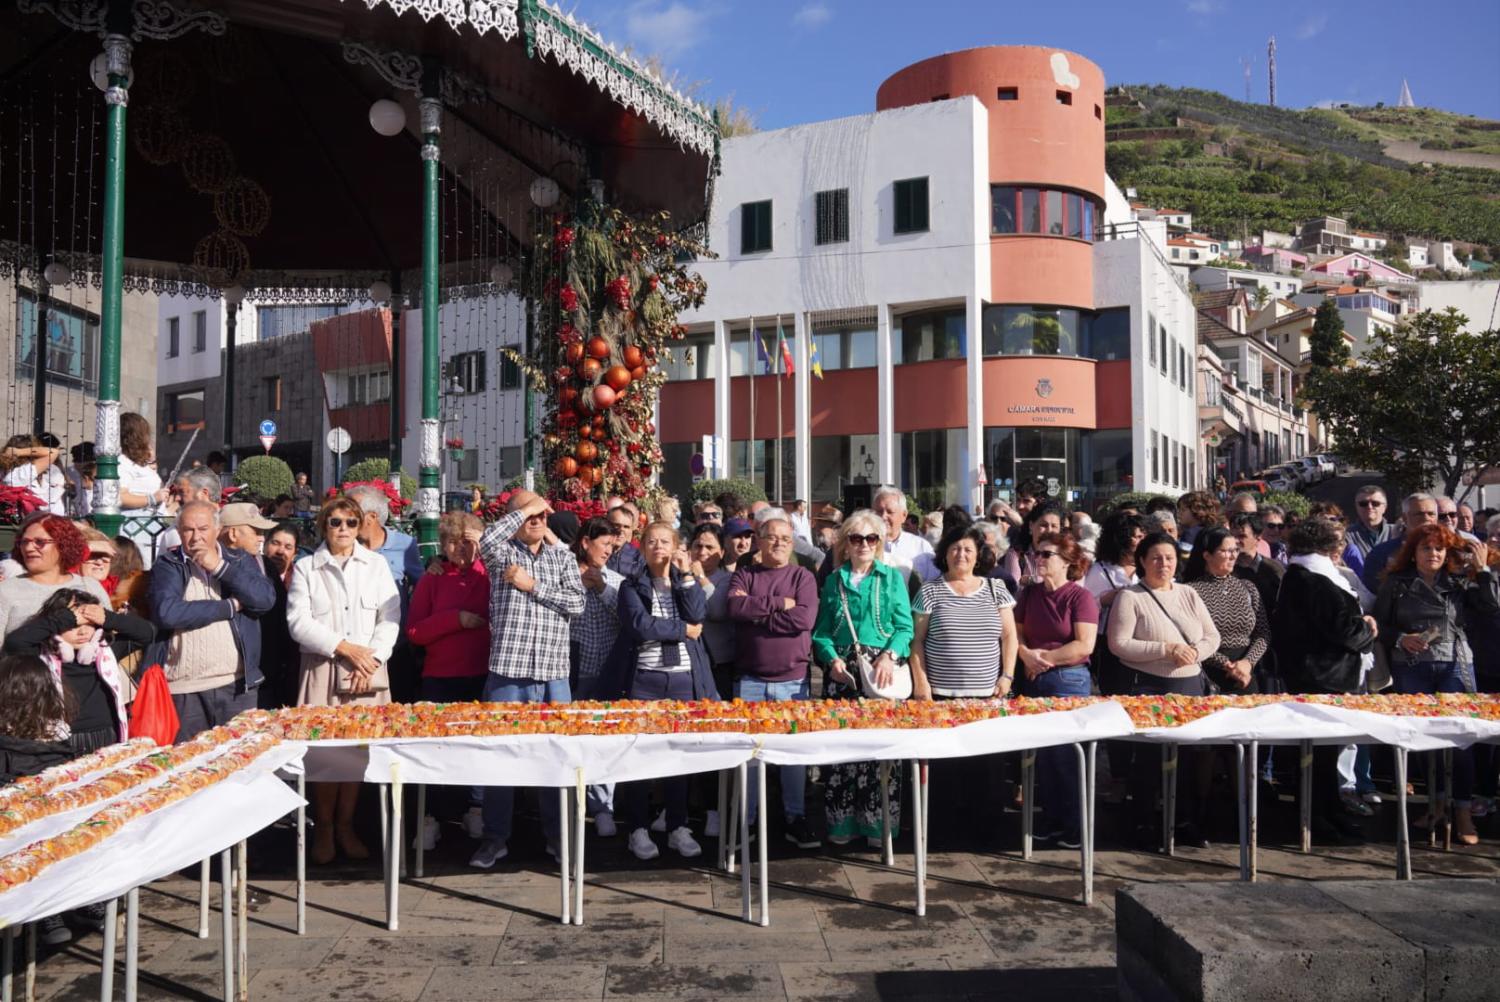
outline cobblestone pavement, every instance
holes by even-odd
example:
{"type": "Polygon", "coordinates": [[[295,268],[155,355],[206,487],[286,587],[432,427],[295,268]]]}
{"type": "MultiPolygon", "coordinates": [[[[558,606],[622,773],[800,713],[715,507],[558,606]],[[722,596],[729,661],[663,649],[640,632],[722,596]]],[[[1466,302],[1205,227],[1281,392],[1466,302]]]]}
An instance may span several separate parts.
{"type": "MultiPolygon", "coordinates": [[[[1236,846],[1180,850],[1177,858],[1103,847],[1097,855],[1096,904],[1079,905],[1078,853],[1042,849],[1023,862],[1013,813],[995,838],[946,849],[937,830],[929,864],[928,917],[915,918],[909,849],[888,870],[871,850],[798,852],[772,834],[770,927],[761,929],[740,922],[740,879],[712,870],[713,841],[705,840],[705,857],[686,862],[664,848],[661,859],[640,864],[624,850],[624,834],[601,841],[590,832],[584,927],[559,925],[557,871],[537,844],[518,836],[512,856],[487,873],[466,868],[472,842],[450,824],[423,877],[402,884],[400,932],[385,931],[383,887],[374,862],[313,870],[306,937],[295,936],[288,830],[272,830],[252,844],[251,887],[265,897],[250,918],[251,997],[260,1000],[541,1000],[628,999],[917,1000],[1060,999],[1083,1002],[1115,998],[1113,893],[1128,881],[1231,880],[1237,877],[1236,846]]],[[[142,891],[141,999],[215,999],[220,991],[217,911],[210,940],[197,940],[197,884],[177,876],[142,891]]],[[[1316,848],[1311,856],[1264,843],[1260,855],[1261,880],[1376,878],[1395,874],[1388,816],[1379,841],[1357,848],[1316,848]]],[[[95,934],[43,959],[38,976],[38,997],[51,1000],[98,999],[100,938],[95,934]]],[[[1432,850],[1422,838],[1413,843],[1416,875],[1500,876],[1500,855],[1492,838],[1472,849],[1432,850]]],[[[1284,802],[1268,812],[1265,843],[1281,842],[1293,810],[1284,802]]]]}

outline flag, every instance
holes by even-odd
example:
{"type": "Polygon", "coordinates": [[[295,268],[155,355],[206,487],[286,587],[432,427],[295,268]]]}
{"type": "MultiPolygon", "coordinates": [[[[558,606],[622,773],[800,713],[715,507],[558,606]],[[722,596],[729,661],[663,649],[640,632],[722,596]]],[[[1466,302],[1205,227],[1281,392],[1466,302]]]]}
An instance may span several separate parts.
{"type": "Polygon", "coordinates": [[[823,379],[823,371],[822,367],[816,339],[814,338],[810,341],[809,348],[809,362],[812,374],[819,379],[823,379]]]}
{"type": "Polygon", "coordinates": [[[762,333],[757,330],[751,331],[755,342],[757,358],[765,365],[766,374],[770,372],[772,367],[771,359],[762,333]]]}
{"type": "Polygon", "coordinates": [[[791,376],[794,372],[794,367],[792,355],[782,329],[778,326],[778,345],[783,363],[785,367],[785,375],[791,376]]]}

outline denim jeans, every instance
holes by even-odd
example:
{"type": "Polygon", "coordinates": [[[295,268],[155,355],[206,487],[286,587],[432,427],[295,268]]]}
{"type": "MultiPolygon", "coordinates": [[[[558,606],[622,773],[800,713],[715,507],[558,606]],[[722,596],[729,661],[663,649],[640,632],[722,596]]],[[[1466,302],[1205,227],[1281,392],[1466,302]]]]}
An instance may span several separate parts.
{"type": "MultiPolygon", "coordinates": [[[[556,703],[572,702],[568,679],[563,679],[543,682],[534,680],[504,677],[493,673],[485,681],[482,699],[489,702],[556,703]]],[[[508,843],[512,830],[514,787],[492,787],[484,791],[483,813],[485,838],[508,843]]],[[[539,793],[543,832],[549,846],[557,845],[560,833],[560,812],[555,790],[545,789],[539,793]]]]}
{"type": "MultiPolygon", "coordinates": [[[[1475,692],[1474,671],[1471,664],[1448,661],[1432,661],[1401,663],[1392,661],[1391,670],[1394,687],[1401,694],[1470,693],[1475,692]]],[[[1473,791],[1475,773],[1473,748],[1465,748],[1452,751],[1453,773],[1453,789],[1450,794],[1457,808],[1470,808],[1473,791]]],[[[1439,768],[1440,782],[1445,771],[1439,768]]]]}
{"type": "MultiPolygon", "coordinates": [[[[810,677],[795,681],[769,682],[743,675],[735,684],[735,697],[747,702],[797,700],[810,700],[810,677]]],[[[806,766],[779,766],[783,811],[788,820],[803,817],[805,813],[805,796],[806,766]]],[[[758,817],[758,770],[752,767],[748,772],[748,800],[749,820],[753,823],[758,817]]]]}
{"type": "MultiPolygon", "coordinates": [[[[1079,834],[1081,813],[1078,792],[1078,766],[1076,752],[1072,746],[1059,746],[1037,750],[1037,771],[1040,782],[1038,801],[1051,827],[1059,827],[1069,836],[1079,834]]],[[[1087,666],[1054,668],[1032,679],[1021,679],[1021,694],[1031,697],[1072,696],[1088,696],[1091,691],[1091,676],[1087,666]]]]}

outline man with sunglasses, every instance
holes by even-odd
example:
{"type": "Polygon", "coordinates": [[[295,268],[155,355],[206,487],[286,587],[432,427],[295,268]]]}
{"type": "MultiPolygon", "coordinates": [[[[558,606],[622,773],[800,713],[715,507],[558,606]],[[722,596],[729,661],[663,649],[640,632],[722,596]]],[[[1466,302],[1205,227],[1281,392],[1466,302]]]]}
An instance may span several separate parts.
{"type": "MultiPolygon", "coordinates": [[[[1440,495],[1437,499],[1438,507],[1438,519],[1441,524],[1467,541],[1472,542],[1480,542],[1477,536],[1462,527],[1462,516],[1459,505],[1451,498],[1440,495]]],[[[1469,524],[1472,528],[1472,511],[1469,518],[1469,524]]]]}
{"type": "Polygon", "coordinates": [[[714,502],[700,502],[695,508],[695,524],[709,523],[718,526],[723,525],[723,513],[714,502]]]}
{"type": "Polygon", "coordinates": [[[638,525],[639,511],[629,502],[615,498],[616,502],[605,515],[616,532],[616,550],[605,566],[627,578],[635,576],[645,569],[645,560],[638,547],[632,543],[638,525]]]}
{"type": "MultiPolygon", "coordinates": [[[[1372,593],[1378,593],[1386,566],[1399,550],[1403,542],[1403,535],[1394,533],[1388,539],[1372,548],[1365,557],[1364,566],[1360,573],[1361,580],[1372,593]]],[[[1402,522],[1404,531],[1411,531],[1423,525],[1439,523],[1439,499],[1430,493],[1418,492],[1405,497],[1402,507],[1402,522]]]]}
{"type": "MultiPolygon", "coordinates": [[[[546,499],[525,490],[514,492],[507,504],[507,513],[487,528],[480,540],[480,554],[490,577],[490,628],[489,674],[481,697],[487,702],[564,703],[572,701],[569,686],[571,621],[584,612],[585,594],[576,557],[566,547],[547,543],[547,517],[552,511],[546,499]]],[[[507,855],[513,812],[514,788],[496,787],[485,790],[483,808],[483,839],[469,865],[486,870],[507,855]]],[[[539,798],[548,851],[556,858],[560,827],[557,797],[548,789],[539,798]]]]}

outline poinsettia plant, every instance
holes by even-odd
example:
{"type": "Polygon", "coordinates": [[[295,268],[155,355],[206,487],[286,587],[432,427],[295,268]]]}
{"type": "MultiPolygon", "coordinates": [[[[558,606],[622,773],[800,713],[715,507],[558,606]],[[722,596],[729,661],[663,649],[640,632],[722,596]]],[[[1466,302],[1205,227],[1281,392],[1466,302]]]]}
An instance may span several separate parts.
{"type": "Polygon", "coordinates": [[[27,487],[0,487],[0,525],[18,525],[30,514],[44,507],[46,502],[27,487]]]}
{"type": "Polygon", "coordinates": [[[377,480],[370,481],[353,481],[344,483],[341,487],[331,487],[325,493],[325,500],[346,493],[351,489],[357,487],[372,487],[381,491],[388,499],[392,515],[398,517],[404,508],[411,503],[401,496],[400,492],[387,481],[377,480]]]}
{"type": "MultiPolygon", "coordinates": [[[[577,500],[566,498],[551,497],[549,503],[555,511],[571,511],[578,519],[581,524],[591,517],[602,516],[606,513],[603,501],[592,498],[577,500]]],[[[515,494],[517,490],[507,490],[489,499],[478,513],[484,522],[493,522],[504,516],[510,498],[515,494]]]]}

